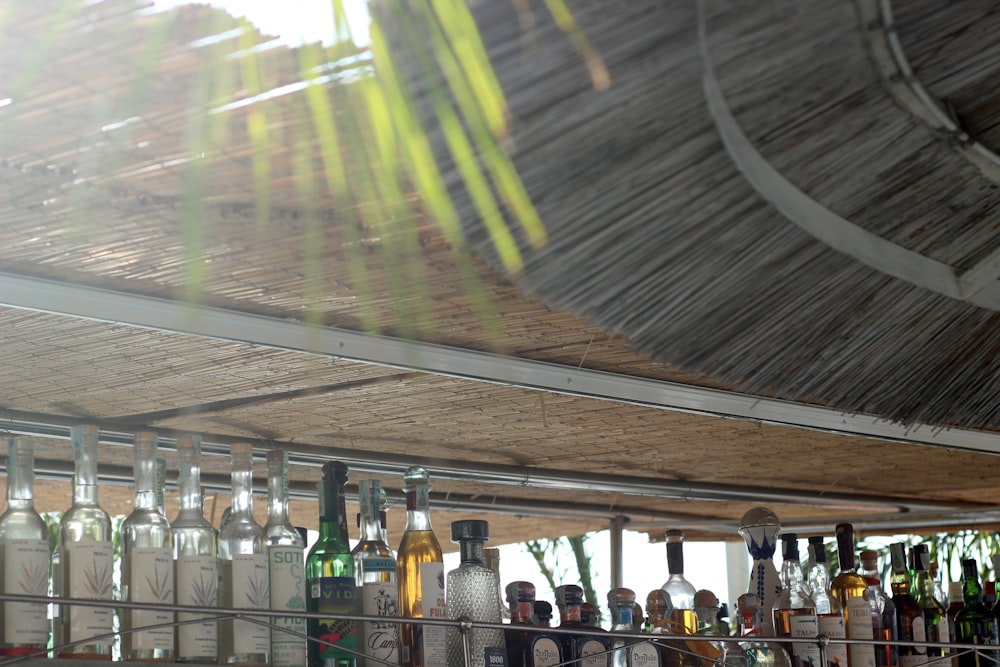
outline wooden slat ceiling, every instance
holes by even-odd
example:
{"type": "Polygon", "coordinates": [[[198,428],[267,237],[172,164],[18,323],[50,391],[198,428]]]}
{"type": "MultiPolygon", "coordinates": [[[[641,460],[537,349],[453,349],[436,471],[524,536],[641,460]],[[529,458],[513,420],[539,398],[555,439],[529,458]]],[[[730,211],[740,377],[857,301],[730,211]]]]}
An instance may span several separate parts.
{"type": "MultiPolygon", "coordinates": [[[[614,76],[611,91],[594,92],[571,46],[542,14],[521,51],[518,15],[504,3],[487,3],[477,10],[511,104],[518,165],[552,235],[548,248],[531,253],[526,274],[512,278],[499,272],[469,209],[459,201],[494,318],[477,313],[452,248],[430,220],[419,223],[419,280],[426,293],[398,292],[383,237],[398,230],[388,223],[354,247],[336,229],[337,209],[324,192],[320,269],[307,269],[307,218],[292,182],[289,143],[272,141],[269,225],[256,225],[251,150],[241,109],[227,117],[226,145],[206,155],[199,244],[206,272],[197,300],[204,305],[299,322],[315,311],[326,326],[357,330],[369,311],[384,336],[405,332],[411,296],[433,324],[418,331],[424,342],[642,378],[781,398],[898,418],[925,415],[921,406],[890,405],[887,368],[905,379],[894,398],[927,395],[940,424],[1000,428],[986,399],[997,392],[995,314],[910,287],[837,254],[788,224],[741,180],[718,143],[699,94],[694,7],[628,2],[613,12],[597,1],[574,8],[614,76]],[[941,347],[936,363],[920,367],[913,354],[932,340],[941,347]],[[370,285],[361,287],[347,260],[356,252],[368,266],[370,285]],[[969,354],[946,343],[951,330],[969,354]]],[[[466,511],[438,511],[434,522],[443,536],[451,519],[484,514],[498,543],[601,529],[617,514],[654,533],[681,524],[694,536],[730,538],[753,497],[706,501],[696,493],[593,489],[585,481],[603,476],[632,481],[797,494],[767,503],[781,518],[820,530],[842,519],[916,529],[927,521],[996,526],[1000,467],[990,454],[878,440],[554,393],[74,317],[0,306],[0,414],[13,432],[35,423],[52,427],[39,440],[39,465],[52,478],[71,458],[62,428],[75,423],[97,423],[110,434],[100,457],[104,469],[127,472],[131,453],[118,436],[145,427],[161,432],[171,470],[170,440],[181,431],[205,434],[207,473],[225,478],[224,444],[244,440],[293,452],[292,481],[304,494],[318,478],[316,451],[357,460],[354,480],[371,475],[397,493],[401,482],[393,461],[459,462],[484,472],[523,469],[526,482],[439,474],[434,499],[475,503],[466,511]],[[556,489],[529,482],[548,474],[578,481],[556,489]]],[[[199,40],[237,25],[229,16],[203,6],[160,14],[138,13],[130,2],[108,0],[74,9],[47,51],[33,37],[55,29],[53,3],[21,3],[0,39],[0,111],[0,272],[169,300],[183,295],[191,276],[183,216],[190,203],[184,137],[193,90],[207,61],[199,40]],[[142,47],[155,37],[163,40],[156,60],[143,60],[142,47]],[[141,96],[132,97],[136,62],[147,68],[141,96]]],[[[757,126],[774,160],[808,160],[811,129],[794,136],[757,126]]],[[[305,122],[294,94],[267,102],[278,139],[305,122]]],[[[281,46],[263,52],[274,87],[299,80],[294,53],[281,46]]],[[[711,25],[723,33],[761,27],[727,5],[713,5],[711,25]]],[[[45,478],[39,482],[39,509],[66,509],[69,483],[45,478]]],[[[968,264],[993,247],[984,239],[974,254],[932,244],[943,260],[968,264]]],[[[128,487],[110,483],[101,497],[111,511],[126,512],[128,487]]],[[[314,527],[314,502],[295,500],[293,520],[314,527]]],[[[972,222],[949,221],[968,247],[972,222]]],[[[399,536],[404,511],[390,510],[390,532],[399,536]]],[[[228,502],[217,489],[209,494],[210,512],[228,502]]],[[[966,169],[954,187],[978,188],[966,169]]],[[[977,205],[990,210],[997,195],[990,189],[977,205]]],[[[747,100],[743,119],[766,113],[747,100]]],[[[233,40],[218,40],[212,48],[244,49],[233,40]]]]}

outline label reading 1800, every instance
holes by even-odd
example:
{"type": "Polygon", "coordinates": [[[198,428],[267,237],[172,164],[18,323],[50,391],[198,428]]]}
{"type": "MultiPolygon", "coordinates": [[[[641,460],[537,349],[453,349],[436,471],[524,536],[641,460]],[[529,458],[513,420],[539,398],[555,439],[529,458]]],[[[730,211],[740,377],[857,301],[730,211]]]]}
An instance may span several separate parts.
{"type": "Polygon", "coordinates": [[[506,650],[501,647],[486,647],[484,650],[485,667],[506,667],[507,663],[506,650]]]}

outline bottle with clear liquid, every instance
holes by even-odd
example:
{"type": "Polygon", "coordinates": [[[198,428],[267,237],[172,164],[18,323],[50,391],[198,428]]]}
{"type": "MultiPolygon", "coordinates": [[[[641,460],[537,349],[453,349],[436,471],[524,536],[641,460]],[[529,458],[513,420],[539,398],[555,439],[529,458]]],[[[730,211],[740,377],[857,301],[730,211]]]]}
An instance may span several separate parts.
{"type": "MultiPolygon", "coordinates": [[[[254,519],[252,503],[252,445],[248,443],[234,443],[231,447],[232,512],[228,523],[219,534],[218,543],[220,570],[220,607],[261,610],[270,608],[268,561],[264,546],[265,540],[264,528],[254,519]]],[[[219,642],[220,662],[225,664],[265,666],[269,663],[270,631],[267,625],[240,619],[226,619],[219,622],[219,642]]]]}
{"type": "MultiPolygon", "coordinates": [[[[923,608],[926,638],[928,642],[939,643],[948,643],[951,639],[947,611],[939,601],[935,599],[933,592],[934,583],[929,572],[930,559],[927,544],[919,544],[912,548],[914,574],[913,595],[917,602],[923,608]]],[[[946,648],[928,648],[928,661],[934,662],[935,667],[944,667],[950,660],[950,651],[946,648]],[[945,660],[934,661],[939,657],[945,660]]]]}
{"type": "MultiPolygon", "coordinates": [[[[98,426],[84,425],[71,428],[75,468],[72,505],[61,519],[59,544],[55,558],[53,589],[59,597],[101,600],[113,600],[113,560],[112,527],[108,514],[99,506],[97,480],[98,426]]],[[[58,606],[53,642],[57,657],[110,660],[112,656],[112,638],[113,612],[112,608],[62,604],[58,606]]]]}
{"type": "MultiPolygon", "coordinates": [[[[809,538],[815,564],[806,572],[809,593],[815,605],[819,633],[833,639],[846,639],[846,628],[842,605],[830,594],[830,579],[823,537],[814,536],[809,538]]],[[[826,649],[827,663],[826,667],[846,667],[848,663],[847,645],[838,642],[828,644],[826,649]]]]}
{"type": "Polygon", "coordinates": [[[612,661],[613,667],[660,667],[660,654],[658,648],[649,641],[639,641],[632,639],[616,638],[614,633],[631,633],[635,632],[633,615],[636,602],[636,595],[633,590],[626,588],[615,588],[608,592],[608,604],[612,619],[611,636],[611,645],[614,650],[612,661]]]}
{"type": "MultiPolygon", "coordinates": [[[[861,561],[861,568],[859,572],[868,584],[868,590],[867,594],[872,615],[873,631],[874,639],[888,642],[897,641],[897,613],[895,605],[883,589],[881,583],[881,576],[878,566],[878,554],[873,550],[865,550],[860,553],[861,561]]],[[[877,667],[896,667],[899,663],[898,648],[890,644],[876,644],[874,648],[877,667]]]]}
{"type": "MultiPolygon", "coordinates": [[[[836,526],[840,572],[831,583],[831,596],[837,599],[844,611],[847,639],[871,641],[874,637],[871,609],[867,596],[868,584],[855,568],[856,564],[854,548],[854,533],[852,524],[841,523],[836,526]]],[[[875,667],[875,653],[873,645],[869,644],[852,644],[848,646],[848,667],[875,667]]]]}
{"type": "MultiPolygon", "coordinates": [[[[489,537],[488,522],[481,520],[454,521],[451,525],[452,541],[460,544],[460,566],[447,573],[447,585],[446,616],[451,619],[466,617],[473,621],[501,624],[502,616],[497,604],[499,597],[499,576],[483,562],[483,544],[489,537]]],[[[497,657],[506,654],[505,641],[502,629],[482,628],[473,628],[468,631],[469,667],[486,667],[496,663],[497,657]]],[[[462,638],[458,630],[448,628],[448,667],[466,667],[466,658],[462,638]]]]}
{"type": "MultiPolygon", "coordinates": [[[[379,512],[380,485],[378,480],[360,480],[358,484],[362,523],[361,539],[352,553],[355,563],[355,573],[360,601],[360,610],[364,615],[397,618],[399,606],[397,580],[397,565],[394,554],[383,540],[379,512]]],[[[365,656],[382,661],[367,660],[363,663],[369,667],[376,667],[384,663],[399,664],[399,635],[397,623],[393,620],[383,622],[369,621],[363,622],[363,643],[365,656]]]]}
{"type": "MultiPolygon", "coordinates": [[[[266,455],[268,479],[267,521],[264,527],[269,576],[270,608],[274,610],[288,610],[302,613],[306,608],[306,585],[304,556],[305,542],[290,521],[288,507],[288,459],[285,450],[269,450],[266,455]]],[[[299,614],[271,618],[272,627],[270,631],[270,651],[272,667],[302,667],[307,661],[307,634],[306,619],[299,614]]]]}
{"type": "MultiPolygon", "coordinates": [[[[405,471],[403,478],[407,505],[406,524],[398,550],[397,563],[400,615],[409,618],[446,618],[443,559],[441,546],[433,531],[429,511],[430,480],[427,471],[420,467],[411,467],[405,471]]],[[[403,667],[428,667],[445,664],[447,658],[446,629],[442,626],[403,624],[401,628],[401,660],[403,667]]]]}
{"type": "MultiPolygon", "coordinates": [[[[177,604],[212,608],[218,606],[219,568],[217,546],[217,532],[204,517],[202,495],[200,485],[200,436],[179,436],[176,442],[179,496],[179,510],[171,525],[177,604]]],[[[178,626],[176,632],[176,655],[179,662],[216,663],[218,658],[218,622],[214,619],[196,623],[188,623],[178,626]]],[[[178,622],[192,621],[199,618],[199,613],[177,613],[178,622]]]]}
{"type": "MultiPolygon", "coordinates": [[[[897,637],[899,641],[926,642],[926,637],[923,610],[911,593],[911,579],[906,560],[905,544],[901,542],[890,544],[891,575],[890,582],[896,613],[897,637]]],[[[926,648],[901,646],[897,648],[900,667],[922,667],[927,661],[926,648]]]]}
{"type": "Polygon", "coordinates": [[[694,610],[694,597],[697,590],[684,576],[683,542],[684,538],[683,531],[674,529],[666,531],[666,541],[667,561],[669,577],[661,588],[669,597],[672,607],[669,617],[671,624],[670,632],[674,634],[695,634],[697,630],[697,619],[694,610]]]}
{"type": "MultiPolygon", "coordinates": [[[[47,596],[48,591],[49,567],[48,528],[34,508],[33,492],[34,438],[20,436],[7,439],[9,451],[7,463],[7,505],[0,519],[0,567],[2,591],[7,594],[47,596]]],[[[0,609],[0,656],[13,657],[44,653],[49,637],[49,623],[46,603],[2,602],[0,609]]]]}
{"type": "MultiPolygon", "coordinates": [[[[338,615],[354,613],[356,591],[355,564],[348,544],[342,536],[346,532],[342,527],[342,509],[343,485],[340,480],[347,481],[346,466],[340,462],[328,461],[322,466],[323,479],[318,485],[319,507],[319,537],[311,549],[306,560],[307,586],[307,611],[338,615]]],[[[308,647],[308,667],[355,667],[358,645],[356,626],[352,621],[334,617],[320,619],[308,619],[309,638],[323,640],[324,644],[310,640],[308,647]]]]}
{"type": "Polygon", "coordinates": [[[1000,629],[997,617],[983,604],[983,590],[979,582],[978,563],[973,559],[962,559],[963,577],[963,593],[964,607],[956,616],[956,643],[964,645],[972,645],[977,648],[973,651],[963,651],[958,654],[958,667],[996,667],[1000,662],[1000,629]],[[989,651],[981,647],[990,646],[989,651]]]}
{"type": "MultiPolygon", "coordinates": [[[[564,658],[575,661],[573,664],[579,667],[610,667],[609,651],[611,647],[610,637],[588,633],[587,635],[560,635],[564,658]]],[[[555,588],[556,604],[560,612],[560,629],[593,630],[593,626],[584,622],[582,617],[583,589],[575,585],[563,585],[555,588]]]]}
{"type": "MultiPolygon", "coordinates": [[[[772,610],[773,624],[776,637],[816,638],[819,633],[815,604],[805,589],[803,573],[799,562],[798,539],[795,533],[787,533],[781,536],[782,544],[782,569],[781,574],[782,590],[775,602],[772,610]]],[[[792,664],[796,667],[818,667],[820,663],[820,654],[818,646],[812,643],[801,643],[797,642],[784,644],[785,651],[792,657],[792,664]]]]}

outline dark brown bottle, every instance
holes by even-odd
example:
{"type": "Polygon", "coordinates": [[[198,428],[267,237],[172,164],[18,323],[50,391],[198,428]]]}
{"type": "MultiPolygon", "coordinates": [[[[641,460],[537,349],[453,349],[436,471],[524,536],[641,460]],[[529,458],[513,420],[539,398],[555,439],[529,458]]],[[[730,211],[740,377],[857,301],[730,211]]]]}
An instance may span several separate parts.
{"type": "Polygon", "coordinates": [[[531,649],[531,641],[534,635],[524,629],[532,625],[532,617],[535,599],[535,587],[532,583],[525,581],[515,581],[509,583],[505,589],[506,599],[510,613],[510,626],[504,631],[506,640],[508,663],[509,667],[530,667],[532,663],[530,655],[531,649]]]}
{"type": "Polygon", "coordinates": [[[583,601],[583,591],[579,586],[571,585],[558,586],[555,592],[560,614],[560,629],[575,629],[586,630],[589,634],[579,635],[560,635],[564,660],[570,660],[575,667],[610,667],[610,641],[608,637],[594,632],[595,628],[582,622],[581,609],[583,601]]]}
{"type": "MultiPolygon", "coordinates": [[[[891,573],[890,584],[896,609],[896,617],[897,637],[899,641],[926,642],[926,635],[922,608],[911,594],[911,579],[906,560],[905,543],[899,542],[890,545],[891,573]]],[[[926,648],[899,646],[898,651],[900,667],[919,667],[927,662],[926,648]]]]}

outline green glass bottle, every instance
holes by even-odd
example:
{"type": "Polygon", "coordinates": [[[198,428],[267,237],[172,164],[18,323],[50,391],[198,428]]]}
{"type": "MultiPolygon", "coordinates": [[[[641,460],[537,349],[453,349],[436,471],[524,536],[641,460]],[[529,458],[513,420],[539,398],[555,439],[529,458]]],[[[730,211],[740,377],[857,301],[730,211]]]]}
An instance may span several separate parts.
{"type": "MultiPolygon", "coordinates": [[[[929,572],[930,559],[927,544],[919,544],[912,548],[914,573],[912,594],[917,603],[922,607],[924,614],[925,631],[926,641],[934,643],[948,643],[952,640],[949,632],[947,611],[939,601],[935,599],[933,592],[934,584],[929,572]]],[[[927,649],[928,661],[939,667],[948,664],[951,656],[950,651],[945,648],[932,648],[927,649]],[[937,657],[949,659],[934,661],[937,657]]]]}
{"type": "Polygon", "coordinates": [[[963,572],[963,587],[964,607],[957,615],[955,621],[955,643],[977,646],[976,650],[958,652],[958,667],[990,667],[1000,664],[1000,636],[998,632],[998,620],[983,602],[983,590],[979,582],[978,567],[977,560],[965,558],[962,562],[963,572]],[[991,646],[993,650],[980,650],[979,646],[991,646]]]}
{"type": "MultiPolygon", "coordinates": [[[[307,556],[306,568],[309,593],[307,601],[309,611],[336,614],[352,614],[355,610],[355,564],[349,545],[342,537],[340,502],[343,492],[338,473],[344,471],[343,463],[330,461],[323,465],[323,478],[318,487],[320,504],[319,537],[307,556]]],[[[308,631],[310,639],[325,642],[309,641],[308,667],[355,667],[357,663],[357,629],[351,621],[336,618],[324,619],[309,618],[308,631]]]]}

